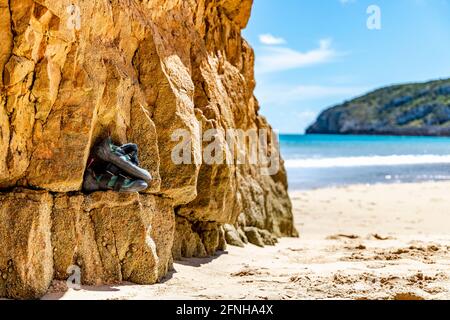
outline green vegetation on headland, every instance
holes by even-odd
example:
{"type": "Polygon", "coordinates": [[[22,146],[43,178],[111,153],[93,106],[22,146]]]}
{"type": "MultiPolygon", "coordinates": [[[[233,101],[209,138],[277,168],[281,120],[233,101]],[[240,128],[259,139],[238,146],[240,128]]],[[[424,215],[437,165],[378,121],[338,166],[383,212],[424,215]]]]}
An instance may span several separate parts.
{"type": "Polygon", "coordinates": [[[384,135],[405,135],[450,136],[450,79],[421,83],[416,83],[391,86],[379,89],[363,96],[328,109],[321,114],[313,125],[307,129],[307,134],[361,134],[384,135]]]}

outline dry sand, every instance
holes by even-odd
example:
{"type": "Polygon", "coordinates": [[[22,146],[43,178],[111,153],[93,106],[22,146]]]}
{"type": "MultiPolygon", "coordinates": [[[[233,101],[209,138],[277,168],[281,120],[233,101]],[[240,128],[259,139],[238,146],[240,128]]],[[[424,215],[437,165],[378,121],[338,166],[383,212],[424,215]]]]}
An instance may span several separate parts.
{"type": "Polygon", "coordinates": [[[124,285],[109,287],[84,287],[78,291],[71,289],[65,292],[50,292],[44,299],[450,299],[450,182],[417,184],[358,186],[290,193],[293,201],[297,228],[302,236],[297,239],[281,239],[279,244],[273,247],[259,248],[249,244],[246,248],[229,247],[227,251],[209,259],[187,259],[174,265],[174,271],[160,284],[152,286],[124,285]]]}

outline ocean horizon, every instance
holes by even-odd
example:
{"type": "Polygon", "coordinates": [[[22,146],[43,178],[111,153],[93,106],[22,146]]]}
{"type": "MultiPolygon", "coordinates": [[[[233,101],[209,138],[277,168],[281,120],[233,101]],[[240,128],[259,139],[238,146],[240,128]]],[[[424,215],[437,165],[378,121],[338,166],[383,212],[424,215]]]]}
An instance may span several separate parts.
{"type": "Polygon", "coordinates": [[[357,184],[402,183],[434,181],[445,181],[450,180],[450,137],[373,136],[361,135],[322,135],[280,134],[280,147],[288,175],[289,186],[291,191],[343,186],[357,184]]]}

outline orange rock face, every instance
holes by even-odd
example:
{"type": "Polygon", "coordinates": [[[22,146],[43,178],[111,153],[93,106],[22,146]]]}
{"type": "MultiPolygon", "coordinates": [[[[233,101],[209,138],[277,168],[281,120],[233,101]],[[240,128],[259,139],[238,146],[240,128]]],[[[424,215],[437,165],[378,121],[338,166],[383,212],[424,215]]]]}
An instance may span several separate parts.
{"type": "MultiPolygon", "coordinates": [[[[265,174],[260,164],[247,160],[238,163],[233,153],[229,162],[205,163],[203,154],[210,144],[203,133],[213,130],[216,149],[230,155],[230,145],[239,142],[236,137],[227,140],[229,130],[267,130],[268,145],[276,145],[276,139],[265,119],[258,114],[258,103],[253,94],[255,85],[253,51],[240,35],[250,16],[252,0],[128,0],[75,2],[63,0],[0,0],[0,196],[4,219],[0,221],[1,239],[12,241],[13,232],[1,226],[15,219],[8,214],[29,202],[27,189],[47,190],[35,196],[37,203],[51,201],[53,206],[33,213],[45,226],[30,231],[31,226],[23,226],[23,232],[32,232],[40,239],[52,239],[40,254],[50,258],[54,263],[35,267],[45,273],[45,283],[32,284],[21,292],[23,277],[17,280],[17,291],[2,291],[0,278],[0,295],[28,298],[40,295],[47,284],[49,267],[57,278],[65,278],[67,266],[80,264],[84,283],[99,283],[127,280],[139,283],[153,283],[163,276],[171,265],[172,248],[175,257],[209,255],[224,247],[224,224],[234,225],[235,229],[245,239],[244,229],[251,227],[277,237],[295,235],[285,173],[281,160],[277,173],[265,174]],[[150,171],[154,179],[145,194],[124,196],[107,193],[84,195],[80,193],[84,171],[90,151],[95,143],[110,134],[117,143],[132,142],[139,144],[141,165],[150,171]],[[174,152],[181,142],[173,134],[182,131],[189,140],[188,149],[191,162],[182,164],[174,162],[174,152]],[[104,241],[107,246],[112,235],[118,239],[110,249],[101,245],[104,241]]],[[[14,256],[2,251],[0,268],[14,256]]],[[[237,143],[237,155],[246,148],[237,143]]],[[[271,155],[278,157],[278,150],[273,149],[271,155]]],[[[14,288],[14,282],[8,282],[8,288],[14,288]]]]}

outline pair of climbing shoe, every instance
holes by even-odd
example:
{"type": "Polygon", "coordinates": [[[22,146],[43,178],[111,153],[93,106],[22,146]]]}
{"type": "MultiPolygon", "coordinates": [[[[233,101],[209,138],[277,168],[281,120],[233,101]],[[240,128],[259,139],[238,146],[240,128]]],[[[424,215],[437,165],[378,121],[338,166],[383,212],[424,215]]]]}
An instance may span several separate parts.
{"type": "Polygon", "coordinates": [[[139,192],[147,189],[152,177],[148,171],[139,167],[138,153],[138,149],[137,145],[131,143],[120,146],[115,145],[110,138],[107,138],[95,148],[92,156],[90,157],[84,178],[83,187],[84,191],[91,192],[105,190],[113,190],[117,192],[139,192]]]}

